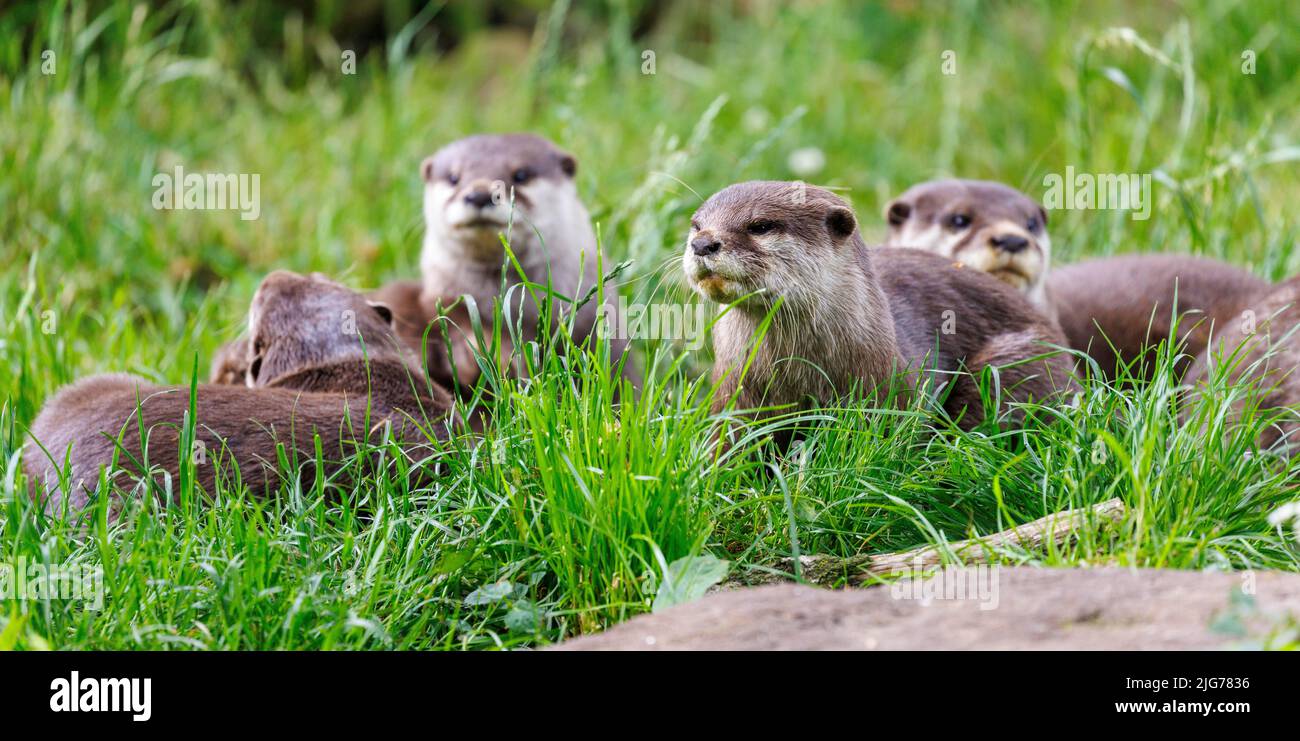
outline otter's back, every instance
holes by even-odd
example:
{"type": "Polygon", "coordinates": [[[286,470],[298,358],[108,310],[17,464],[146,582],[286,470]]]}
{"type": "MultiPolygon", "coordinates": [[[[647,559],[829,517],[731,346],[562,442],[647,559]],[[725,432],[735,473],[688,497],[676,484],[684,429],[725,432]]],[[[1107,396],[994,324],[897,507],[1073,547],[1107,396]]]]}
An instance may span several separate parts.
{"type": "Polygon", "coordinates": [[[871,265],[888,299],[901,354],[909,361],[937,351],[931,361],[939,368],[954,369],[959,361],[984,349],[989,340],[1000,335],[1034,330],[1038,334],[1056,338],[1062,346],[1066,342],[1021,292],[985,273],[965,268],[952,260],[921,250],[906,248],[868,248],[871,265]]]}
{"type": "Polygon", "coordinates": [[[1179,335],[1187,339],[1187,355],[1197,356],[1208,340],[1211,321],[1221,324],[1270,286],[1266,281],[1243,269],[1212,259],[1188,256],[1146,254],[1098,258],[1054,269],[1048,279],[1048,288],[1062,328],[1072,348],[1088,351],[1097,361],[1103,373],[1110,375],[1120,360],[1128,364],[1143,355],[1144,349],[1170,338],[1173,313],[1193,313],[1179,321],[1179,335]]]}

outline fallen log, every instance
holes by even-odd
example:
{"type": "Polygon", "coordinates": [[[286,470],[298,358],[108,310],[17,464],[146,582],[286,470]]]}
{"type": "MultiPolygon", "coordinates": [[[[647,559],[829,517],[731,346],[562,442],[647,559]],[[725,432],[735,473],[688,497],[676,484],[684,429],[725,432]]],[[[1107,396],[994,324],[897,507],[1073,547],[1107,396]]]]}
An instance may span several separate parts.
{"type": "MultiPolygon", "coordinates": [[[[842,557],[823,555],[800,556],[800,576],[805,583],[823,585],[846,582],[850,585],[858,586],[877,577],[932,568],[947,562],[967,565],[987,563],[998,549],[1017,546],[1027,549],[1037,549],[1049,542],[1060,545],[1070,540],[1079,527],[1093,520],[1119,521],[1125,512],[1125,505],[1118,497],[1092,506],[1058,512],[1016,527],[988,535],[935,546],[927,546],[894,553],[842,557]]],[[[751,570],[747,574],[729,579],[717,588],[724,589],[783,582],[794,579],[794,559],[786,558],[773,568],[751,570]]]]}

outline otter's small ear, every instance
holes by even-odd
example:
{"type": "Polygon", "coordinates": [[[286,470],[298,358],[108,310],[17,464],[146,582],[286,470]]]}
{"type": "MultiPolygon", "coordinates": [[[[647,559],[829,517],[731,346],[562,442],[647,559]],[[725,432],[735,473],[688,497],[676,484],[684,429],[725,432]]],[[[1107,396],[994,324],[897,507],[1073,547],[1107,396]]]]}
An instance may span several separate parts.
{"type": "Polygon", "coordinates": [[[894,201],[886,208],[886,218],[889,224],[893,226],[898,226],[904,223],[910,216],[912,210],[910,205],[901,201],[894,201]]]}
{"type": "Polygon", "coordinates": [[[372,301],[368,301],[369,306],[373,308],[376,313],[390,326],[394,323],[394,315],[391,307],[384,303],[372,301]]]}
{"type": "Polygon", "coordinates": [[[433,178],[434,166],[434,157],[429,155],[421,164],[420,170],[422,179],[427,183],[431,183],[433,178]]]}
{"type": "Polygon", "coordinates": [[[830,209],[826,215],[826,224],[831,234],[837,241],[849,237],[854,231],[856,227],[856,221],[854,215],[849,209],[837,206],[830,209]]]}
{"type": "Polygon", "coordinates": [[[1043,227],[1046,227],[1048,223],[1048,216],[1047,212],[1043,206],[1039,205],[1039,212],[1041,219],[1041,223],[1043,227]]]}
{"type": "Polygon", "coordinates": [[[246,385],[250,387],[255,387],[259,376],[262,364],[262,355],[254,357],[247,371],[246,378],[246,385]]]}
{"type": "Polygon", "coordinates": [[[560,156],[560,166],[562,171],[571,178],[575,176],[577,164],[575,158],[571,155],[563,152],[560,156]]]}

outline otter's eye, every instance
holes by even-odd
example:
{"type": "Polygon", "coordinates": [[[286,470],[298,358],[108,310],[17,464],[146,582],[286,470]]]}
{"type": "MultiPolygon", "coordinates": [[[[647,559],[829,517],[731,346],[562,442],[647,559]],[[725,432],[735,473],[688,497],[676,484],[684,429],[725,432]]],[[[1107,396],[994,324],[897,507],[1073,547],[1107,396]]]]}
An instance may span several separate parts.
{"type": "Polygon", "coordinates": [[[955,229],[963,229],[969,226],[971,222],[971,218],[967,215],[963,214],[956,214],[949,218],[949,225],[955,229]]]}
{"type": "Polygon", "coordinates": [[[774,221],[761,220],[749,223],[746,228],[747,232],[752,235],[763,235],[771,232],[778,228],[778,223],[774,221]]]}
{"type": "Polygon", "coordinates": [[[460,174],[452,173],[447,175],[447,180],[450,184],[454,186],[458,184],[460,180],[460,174]]]}
{"type": "Polygon", "coordinates": [[[1031,232],[1036,232],[1039,228],[1039,223],[1037,217],[1032,217],[1027,221],[1026,226],[1027,230],[1031,232]]]}
{"type": "Polygon", "coordinates": [[[513,182],[517,184],[522,184],[528,181],[531,177],[532,173],[528,168],[518,168],[512,175],[513,182]]]}
{"type": "Polygon", "coordinates": [[[693,231],[699,231],[700,227],[698,223],[694,221],[692,221],[690,225],[690,229],[693,231]]]}

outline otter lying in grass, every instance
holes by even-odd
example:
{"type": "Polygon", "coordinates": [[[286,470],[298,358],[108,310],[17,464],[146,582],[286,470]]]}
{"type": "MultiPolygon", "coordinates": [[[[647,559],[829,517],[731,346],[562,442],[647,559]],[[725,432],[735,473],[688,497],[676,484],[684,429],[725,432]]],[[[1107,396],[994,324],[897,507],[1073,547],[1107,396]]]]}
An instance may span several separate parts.
{"type": "Polygon", "coordinates": [[[1250,383],[1249,388],[1230,403],[1232,420],[1240,423],[1250,407],[1269,420],[1255,442],[1262,449],[1276,448],[1290,454],[1300,442],[1300,278],[1291,278],[1264,292],[1244,309],[1237,321],[1216,325],[1213,340],[1195,360],[1188,371],[1186,380],[1193,388],[1204,389],[1221,365],[1225,369],[1226,379],[1231,384],[1250,383]]]}
{"type": "Polygon", "coordinates": [[[201,489],[212,493],[223,464],[236,463],[241,480],[257,495],[274,489],[281,482],[278,461],[283,454],[304,482],[314,479],[318,446],[328,476],[358,450],[390,436],[407,447],[446,437],[445,420],[452,403],[446,391],[426,380],[413,353],[399,342],[390,328],[391,313],[346,288],[322,278],[275,271],[263,281],[252,301],[245,387],[202,384],[192,390],[187,386],[159,386],[126,373],[92,376],[65,387],[47,402],[30,429],[31,440],[24,451],[24,467],[30,482],[47,490],[46,507],[52,511],[83,508],[98,485],[101,468],[112,467],[114,480],[145,478],[156,485],[169,476],[174,490],[186,469],[201,489]]]}
{"type": "Polygon", "coordinates": [[[1001,183],[967,180],[942,180],[923,183],[910,188],[885,209],[889,227],[885,245],[923,249],[959,262],[965,267],[987,272],[1024,292],[1049,318],[1058,323],[1071,347],[1091,355],[1105,377],[1116,377],[1119,364],[1131,367],[1135,375],[1148,377],[1155,365],[1154,347],[1172,338],[1183,343],[1184,356],[1176,366],[1180,374],[1205,347],[1213,327],[1228,322],[1269,284],[1243,269],[1213,259],[1167,254],[1123,255],[1093,259],[1049,270],[1051,250],[1046,211],[1026,195],[1001,183]]]}

